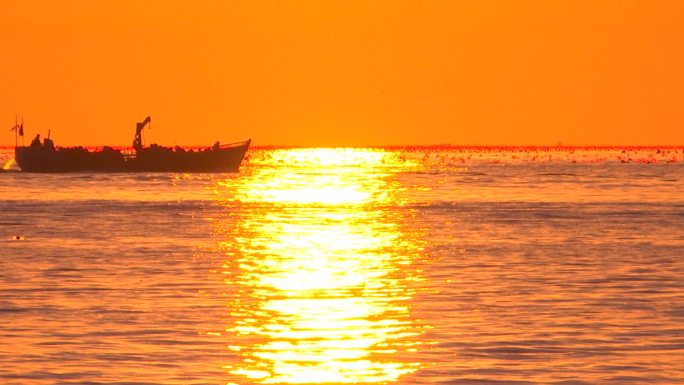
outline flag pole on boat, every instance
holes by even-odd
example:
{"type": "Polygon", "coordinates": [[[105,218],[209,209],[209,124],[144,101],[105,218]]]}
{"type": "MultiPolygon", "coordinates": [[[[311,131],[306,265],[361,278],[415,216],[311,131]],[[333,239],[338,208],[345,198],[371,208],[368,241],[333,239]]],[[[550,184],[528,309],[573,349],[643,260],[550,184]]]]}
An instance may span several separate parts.
{"type": "Polygon", "coordinates": [[[22,136],[22,147],[24,143],[23,118],[23,116],[21,124],[18,124],[18,118],[15,114],[15,124],[10,130],[10,131],[14,131],[15,135],[15,150],[18,145],[18,136],[22,136]]]}
{"type": "MultiPolygon", "coordinates": [[[[18,129],[19,127],[18,122],[18,118],[16,114],[15,117],[15,124],[10,130],[10,131],[14,131],[15,135],[15,150],[18,144],[18,129]]],[[[23,126],[23,123],[22,124],[23,126]]],[[[23,136],[23,133],[22,134],[23,136]]]]}

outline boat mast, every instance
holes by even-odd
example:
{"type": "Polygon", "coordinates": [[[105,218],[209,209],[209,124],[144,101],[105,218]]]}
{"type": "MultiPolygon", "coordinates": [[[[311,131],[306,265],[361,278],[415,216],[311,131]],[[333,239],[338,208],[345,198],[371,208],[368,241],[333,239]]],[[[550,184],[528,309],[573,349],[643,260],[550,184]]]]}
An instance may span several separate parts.
{"type": "Polygon", "coordinates": [[[151,120],[150,116],[148,116],[141,122],[136,123],[136,130],[135,137],[133,142],[133,146],[136,151],[137,152],[143,149],[143,145],[141,133],[145,126],[151,122],[151,120]]]}
{"type": "Polygon", "coordinates": [[[15,132],[15,149],[17,148],[18,144],[18,136],[22,136],[22,144],[23,142],[23,135],[24,137],[23,128],[23,116],[21,125],[18,124],[18,118],[15,114],[15,125],[9,130],[15,132]]]}

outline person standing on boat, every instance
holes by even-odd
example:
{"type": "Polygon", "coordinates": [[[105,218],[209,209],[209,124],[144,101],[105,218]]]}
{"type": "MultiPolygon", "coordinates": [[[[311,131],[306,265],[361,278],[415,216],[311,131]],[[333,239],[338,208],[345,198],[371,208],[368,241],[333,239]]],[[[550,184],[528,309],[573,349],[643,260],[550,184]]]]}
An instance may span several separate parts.
{"type": "Polygon", "coordinates": [[[31,147],[41,147],[42,145],[40,139],[40,134],[37,134],[35,138],[33,139],[31,143],[31,147]]]}

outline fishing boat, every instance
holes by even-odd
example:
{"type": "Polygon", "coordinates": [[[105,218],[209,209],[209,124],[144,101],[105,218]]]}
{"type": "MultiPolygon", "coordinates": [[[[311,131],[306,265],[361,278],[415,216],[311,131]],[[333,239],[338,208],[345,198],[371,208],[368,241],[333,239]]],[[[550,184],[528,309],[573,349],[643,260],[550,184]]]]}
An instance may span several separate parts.
{"type": "Polygon", "coordinates": [[[91,151],[83,147],[55,147],[49,136],[41,142],[38,135],[29,146],[15,146],[15,160],[22,171],[29,172],[189,172],[238,172],[251,140],[222,145],[217,141],[213,146],[188,150],[180,147],[165,147],[157,145],[143,146],[142,131],[151,121],[149,115],[144,121],[136,124],[136,131],[133,143],[133,151],[125,151],[106,146],[96,151],[91,151]]]}

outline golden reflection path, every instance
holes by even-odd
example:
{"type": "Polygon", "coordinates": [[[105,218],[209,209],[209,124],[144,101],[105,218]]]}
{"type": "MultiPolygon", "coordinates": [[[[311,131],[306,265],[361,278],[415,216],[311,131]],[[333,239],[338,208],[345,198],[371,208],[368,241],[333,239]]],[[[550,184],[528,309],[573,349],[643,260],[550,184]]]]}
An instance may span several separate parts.
{"type": "Polygon", "coordinates": [[[239,177],[220,182],[215,189],[219,201],[238,209],[229,229],[217,224],[217,230],[227,237],[220,247],[227,257],[222,269],[230,298],[227,334],[230,342],[229,348],[241,358],[226,366],[233,383],[293,384],[310,383],[389,383],[421,367],[416,354],[423,328],[410,312],[416,282],[422,279],[413,264],[421,249],[402,230],[402,213],[396,197],[397,187],[389,178],[395,165],[403,163],[393,153],[380,150],[348,149],[296,149],[271,151],[253,155],[252,162],[258,164],[239,177]]]}

